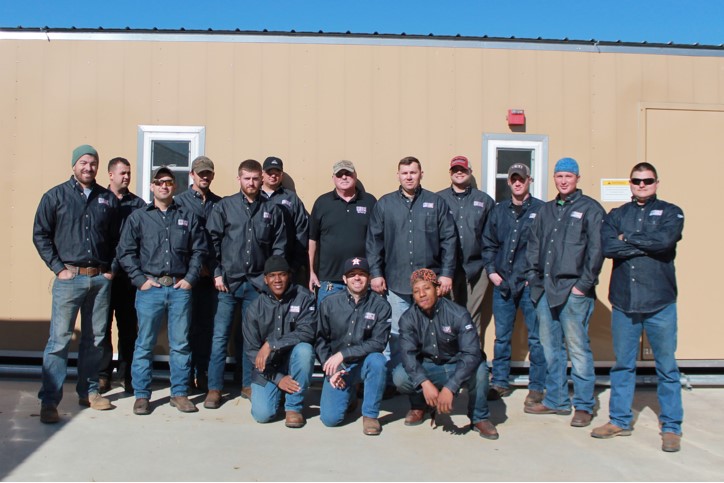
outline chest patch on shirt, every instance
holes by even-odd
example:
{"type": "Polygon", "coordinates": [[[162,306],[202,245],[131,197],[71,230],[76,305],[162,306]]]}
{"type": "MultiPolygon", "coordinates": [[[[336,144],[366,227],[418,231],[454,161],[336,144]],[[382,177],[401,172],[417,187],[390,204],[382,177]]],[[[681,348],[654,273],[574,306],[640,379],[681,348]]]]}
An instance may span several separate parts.
{"type": "Polygon", "coordinates": [[[427,208],[431,209],[434,208],[434,203],[430,202],[424,202],[423,204],[423,208],[427,208]]]}
{"type": "Polygon", "coordinates": [[[182,219],[178,219],[177,222],[178,226],[182,226],[187,227],[188,225],[188,220],[182,219]]]}
{"type": "Polygon", "coordinates": [[[262,217],[265,219],[269,219],[271,218],[271,214],[268,212],[263,212],[262,217]]]}
{"type": "Polygon", "coordinates": [[[469,324],[464,327],[465,330],[469,330],[473,329],[473,324],[469,324]]]}
{"type": "Polygon", "coordinates": [[[365,319],[368,320],[375,320],[376,316],[376,314],[371,312],[366,312],[364,316],[365,319]]]}
{"type": "Polygon", "coordinates": [[[529,216],[530,219],[535,219],[537,214],[538,213],[531,213],[529,216]]]}
{"type": "Polygon", "coordinates": [[[474,206],[483,208],[485,207],[485,203],[481,201],[474,201],[473,204],[474,206]]]}
{"type": "Polygon", "coordinates": [[[583,212],[573,211],[570,216],[574,218],[581,219],[583,215],[583,212]]]}
{"type": "Polygon", "coordinates": [[[296,305],[291,305],[289,311],[291,313],[299,313],[300,311],[300,306],[296,305]]]}
{"type": "Polygon", "coordinates": [[[367,212],[367,207],[363,206],[357,206],[356,208],[356,212],[359,214],[366,214],[367,212]]]}
{"type": "Polygon", "coordinates": [[[448,334],[452,334],[452,328],[449,326],[443,326],[441,329],[443,333],[448,334]]]}
{"type": "Polygon", "coordinates": [[[291,206],[291,202],[288,200],[285,199],[281,201],[281,204],[284,205],[291,206]]]}
{"type": "Polygon", "coordinates": [[[101,197],[99,198],[98,199],[98,203],[101,204],[109,205],[109,201],[106,199],[101,197]]]}
{"type": "Polygon", "coordinates": [[[663,212],[663,210],[659,210],[661,209],[657,210],[651,210],[649,214],[649,216],[662,216],[663,212]]]}

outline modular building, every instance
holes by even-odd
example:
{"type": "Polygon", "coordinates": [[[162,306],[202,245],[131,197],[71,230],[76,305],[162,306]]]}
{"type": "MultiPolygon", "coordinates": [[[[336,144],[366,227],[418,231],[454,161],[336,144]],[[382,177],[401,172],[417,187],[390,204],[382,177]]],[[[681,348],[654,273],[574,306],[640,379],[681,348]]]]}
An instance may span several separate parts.
{"type": "MultiPolygon", "coordinates": [[[[2,236],[0,298],[0,357],[40,357],[47,339],[53,275],[41,261],[31,242],[33,217],[42,193],[71,176],[71,150],[85,142],[98,148],[102,163],[98,182],[106,184],[105,162],[118,155],[132,160],[134,191],[148,200],[150,173],[156,165],[171,164],[185,188],[190,160],[203,153],[216,162],[216,177],[211,189],[224,196],[238,191],[236,169],[243,159],[283,158],[288,179],[309,210],[317,196],[332,189],[331,165],[342,158],[354,161],[365,189],[378,197],[397,188],[396,167],[401,158],[412,154],[422,161],[424,187],[436,192],[449,184],[449,158],[462,153],[471,160],[477,185],[498,200],[507,197],[505,179],[508,166],[517,161],[528,163],[534,176],[533,195],[546,200],[556,195],[551,173],[556,160],[567,155],[578,159],[582,176],[578,186],[609,210],[627,200],[629,168],[641,160],[657,166],[661,180],[659,196],[684,208],[686,223],[676,262],[679,287],[679,358],[682,366],[720,366],[724,364],[724,325],[713,307],[724,263],[719,256],[718,183],[722,178],[724,145],[724,46],[712,46],[504,38],[279,32],[42,29],[0,28],[0,142],[5,185],[0,191],[2,236]]],[[[611,263],[607,260],[601,273],[590,333],[597,365],[610,365],[614,359],[610,337],[610,305],[607,300],[611,263]]],[[[514,341],[514,357],[522,365],[527,353],[524,324],[518,324],[514,341]]],[[[488,356],[492,357],[493,325],[484,337],[488,356]]],[[[651,358],[644,341],[641,353],[642,365],[651,358]]]]}

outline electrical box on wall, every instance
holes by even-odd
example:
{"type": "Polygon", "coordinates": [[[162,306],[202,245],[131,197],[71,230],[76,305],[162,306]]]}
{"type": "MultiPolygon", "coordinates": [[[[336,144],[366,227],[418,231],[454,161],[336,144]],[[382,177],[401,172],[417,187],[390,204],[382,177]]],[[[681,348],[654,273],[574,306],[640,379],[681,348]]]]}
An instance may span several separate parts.
{"type": "Polygon", "coordinates": [[[508,126],[520,126],[525,125],[525,115],[524,110],[520,109],[509,109],[507,116],[508,126]]]}

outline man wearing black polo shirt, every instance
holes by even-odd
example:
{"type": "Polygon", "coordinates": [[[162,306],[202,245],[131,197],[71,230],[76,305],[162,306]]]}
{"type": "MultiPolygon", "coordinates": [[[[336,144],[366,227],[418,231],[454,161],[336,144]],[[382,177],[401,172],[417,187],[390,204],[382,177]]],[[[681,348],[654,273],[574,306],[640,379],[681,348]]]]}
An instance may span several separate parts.
{"type": "Polygon", "coordinates": [[[309,288],[313,291],[315,287],[319,288],[317,299],[318,305],[327,296],[344,289],[343,270],[345,260],[363,255],[365,251],[365,240],[369,220],[377,199],[357,185],[357,173],[352,162],[343,160],[333,164],[332,179],[336,189],[321,196],[315,201],[310,218],[309,247],[310,279],[309,288]]]}

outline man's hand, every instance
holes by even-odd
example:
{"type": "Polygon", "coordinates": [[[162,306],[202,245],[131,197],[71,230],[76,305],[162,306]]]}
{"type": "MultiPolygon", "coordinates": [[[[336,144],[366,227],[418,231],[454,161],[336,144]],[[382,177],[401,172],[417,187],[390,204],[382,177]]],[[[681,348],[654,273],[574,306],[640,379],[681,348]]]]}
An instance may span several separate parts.
{"type": "Polygon", "coordinates": [[[57,273],[57,278],[61,280],[69,280],[75,277],[74,273],[67,269],[64,269],[57,273]]]}
{"type": "Polygon", "coordinates": [[[447,414],[451,412],[454,398],[454,394],[446,387],[443,387],[441,391],[439,392],[437,400],[437,409],[438,413],[443,414],[447,414]]]}
{"type": "Polygon", "coordinates": [[[489,280],[497,287],[498,286],[503,282],[503,278],[497,273],[496,274],[495,272],[488,275],[489,280]]]}
{"type": "Polygon", "coordinates": [[[254,362],[255,366],[258,371],[263,373],[265,369],[266,363],[271,353],[271,348],[268,342],[265,342],[259,350],[256,357],[254,362]]]}
{"type": "Polygon", "coordinates": [[[297,381],[296,381],[289,375],[285,375],[280,381],[278,385],[279,389],[288,393],[293,394],[299,391],[301,388],[297,381]]]}
{"type": "Polygon", "coordinates": [[[149,290],[151,288],[156,287],[160,287],[161,285],[155,281],[150,279],[147,279],[145,283],[138,289],[141,291],[149,290]]]}
{"type": "Polygon", "coordinates": [[[311,271],[310,273],[309,286],[309,290],[314,293],[315,287],[321,287],[321,285],[317,276],[315,272],[311,271]]]}
{"type": "Polygon", "coordinates": [[[214,278],[214,280],[215,288],[220,292],[227,292],[229,291],[227,286],[225,285],[223,280],[223,276],[218,276],[214,278]]]}
{"type": "Polygon", "coordinates": [[[326,375],[330,377],[337,372],[340,365],[343,361],[343,357],[341,353],[342,352],[338,352],[333,355],[325,362],[323,366],[323,370],[326,375]]]}
{"type": "Polygon", "coordinates": [[[426,402],[428,406],[433,407],[437,407],[437,404],[439,393],[437,389],[433,383],[429,380],[425,380],[421,385],[424,397],[426,402]]]}
{"type": "Polygon", "coordinates": [[[574,286],[572,289],[572,294],[579,296],[585,296],[585,294],[579,290],[574,286]]]}
{"type": "Polygon", "coordinates": [[[189,283],[184,279],[180,279],[174,286],[175,289],[190,290],[191,290],[192,287],[190,283],[189,283]]]}
{"type": "Polygon", "coordinates": [[[105,278],[109,280],[113,280],[114,276],[115,275],[111,272],[106,272],[102,274],[105,278]]]}
{"type": "Polygon", "coordinates": [[[441,297],[447,295],[451,291],[452,287],[452,279],[449,277],[444,277],[440,276],[438,280],[439,285],[437,289],[437,294],[441,297]]]}
{"type": "Polygon", "coordinates": [[[345,372],[347,371],[341,370],[332,375],[329,379],[330,384],[333,388],[338,389],[343,389],[347,386],[343,376],[347,373],[345,372]]]}
{"type": "Polygon", "coordinates": [[[371,279],[370,285],[372,290],[382,296],[385,296],[387,289],[386,282],[384,277],[376,277],[371,279]]]}

